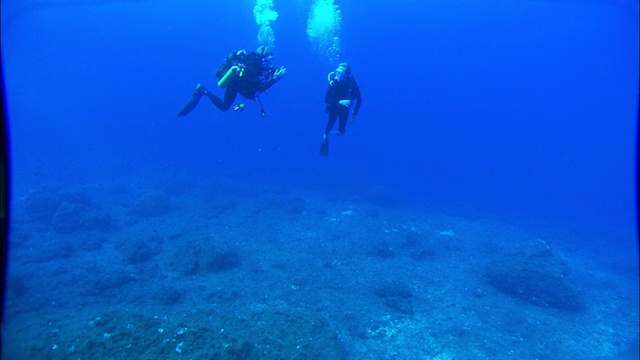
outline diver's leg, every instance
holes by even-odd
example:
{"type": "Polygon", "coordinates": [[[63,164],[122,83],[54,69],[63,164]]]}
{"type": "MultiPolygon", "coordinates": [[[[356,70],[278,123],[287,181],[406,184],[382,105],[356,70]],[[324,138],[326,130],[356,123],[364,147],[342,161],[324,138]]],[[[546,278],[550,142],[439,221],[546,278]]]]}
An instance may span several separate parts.
{"type": "Polygon", "coordinates": [[[338,114],[335,110],[330,110],[328,116],[328,122],[326,126],[322,141],[320,146],[319,153],[322,156],[328,156],[329,150],[329,140],[328,136],[331,130],[335,124],[338,114]]]}
{"type": "Polygon", "coordinates": [[[217,107],[224,112],[228,110],[234,102],[237,95],[237,91],[230,89],[228,86],[225,91],[224,98],[223,100],[219,98],[215,95],[208,91],[203,94],[217,107]]]}
{"type": "Polygon", "coordinates": [[[345,111],[340,111],[339,116],[339,120],[338,135],[343,135],[346,131],[346,126],[349,113],[348,109],[345,111]]]}
{"type": "Polygon", "coordinates": [[[193,93],[191,98],[187,104],[178,112],[177,116],[179,117],[187,115],[190,112],[196,107],[200,99],[203,94],[208,93],[208,91],[203,85],[199,84],[198,83],[195,90],[193,93]]]}
{"type": "Polygon", "coordinates": [[[338,114],[335,110],[332,109],[329,111],[328,122],[325,128],[325,132],[324,134],[325,138],[326,138],[335,124],[336,120],[337,120],[338,114]]]}

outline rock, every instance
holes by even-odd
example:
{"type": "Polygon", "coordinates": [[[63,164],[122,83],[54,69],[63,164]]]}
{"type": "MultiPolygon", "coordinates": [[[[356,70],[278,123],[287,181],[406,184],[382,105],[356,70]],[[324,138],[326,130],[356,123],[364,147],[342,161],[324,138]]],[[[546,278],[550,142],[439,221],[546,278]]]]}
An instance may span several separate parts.
{"type": "Polygon", "coordinates": [[[398,313],[406,315],[414,315],[415,313],[413,307],[411,303],[408,299],[402,298],[385,298],[384,301],[384,305],[398,313]]]}
{"type": "Polygon", "coordinates": [[[513,297],[518,298],[537,306],[562,310],[577,312],[584,310],[585,304],[582,294],[570,278],[568,265],[550,249],[550,245],[540,239],[526,244],[514,252],[502,256],[496,259],[487,266],[485,273],[486,280],[499,291],[513,297]]]}
{"type": "Polygon", "coordinates": [[[156,292],[156,297],[160,305],[169,306],[173,306],[178,304],[182,301],[184,297],[183,293],[174,287],[168,286],[163,286],[156,292]]]}
{"type": "Polygon", "coordinates": [[[13,275],[8,278],[6,285],[7,294],[10,294],[16,297],[21,297],[28,294],[29,288],[26,283],[23,277],[13,275]]]}
{"type": "Polygon", "coordinates": [[[374,287],[374,294],[379,297],[382,298],[396,297],[399,298],[411,298],[413,294],[409,286],[404,283],[400,282],[385,282],[387,283],[380,284],[374,287]]]}
{"type": "Polygon", "coordinates": [[[204,260],[206,270],[213,272],[218,272],[230,270],[239,267],[241,264],[241,259],[237,252],[233,251],[226,251],[222,252],[217,252],[210,254],[209,258],[204,260]]]}
{"type": "Polygon", "coordinates": [[[171,247],[169,251],[172,251],[168,261],[168,268],[172,271],[176,271],[185,274],[194,274],[199,271],[200,255],[201,251],[197,247],[196,243],[192,241],[188,241],[184,246],[171,247]]]}
{"type": "Polygon", "coordinates": [[[144,217],[151,217],[163,215],[172,212],[174,208],[168,195],[162,191],[150,190],[146,192],[139,198],[130,212],[132,215],[144,217]]]}
{"type": "Polygon", "coordinates": [[[95,251],[100,250],[103,246],[108,240],[106,237],[82,237],[84,238],[78,239],[77,243],[78,249],[85,251],[95,251]]]}
{"type": "Polygon", "coordinates": [[[131,274],[121,272],[112,273],[99,277],[93,274],[92,281],[84,292],[85,295],[94,296],[102,296],[111,297],[116,296],[117,292],[115,290],[121,289],[129,283],[136,280],[131,274]]]}
{"type": "Polygon", "coordinates": [[[112,221],[110,214],[104,211],[82,204],[72,203],[64,201],[59,206],[52,220],[52,225],[55,231],[59,233],[69,233],[85,231],[106,231],[110,228],[112,221]]]}
{"type": "Polygon", "coordinates": [[[25,201],[25,208],[27,215],[35,220],[47,225],[51,225],[54,217],[59,209],[60,205],[64,202],[72,204],[82,205],[89,208],[94,207],[93,202],[87,193],[83,191],[61,191],[51,188],[44,188],[32,192],[28,195],[25,201]]]}
{"type": "Polygon", "coordinates": [[[409,286],[404,283],[392,281],[377,285],[374,289],[374,294],[378,297],[383,299],[383,304],[394,311],[406,315],[413,315],[414,313],[413,307],[409,299],[413,296],[412,292],[409,286]]]}
{"type": "Polygon", "coordinates": [[[120,241],[118,244],[119,249],[124,258],[126,263],[131,264],[140,264],[148,262],[150,260],[161,251],[159,243],[154,236],[147,241],[140,239],[135,239],[128,241],[120,241]]]}
{"type": "Polygon", "coordinates": [[[435,250],[431,248],[422,248],[420,249],[416,249],[409,252],[409,257],[410,257],[414,260],[420,262],[425,261],[435,256],[435,250]]]}
{"type": "Polygon", "coordinates": [[[386,259],[392,259],[396,257],[396,253],[394,249],[385,242],[383,241],[377,243],[372,247],[371,251],[371,255],[372,255],[379,258],[386,259]]]}
{"type": "Polygon", "coordinates": [[[52,344],[65,353],[55,358],[70,358],[68,349],[72,349],[74,358],[105,359],[114,358],[114,348],[118,353],[118,357],[125,359],[210,359],[241,360],[322,359],[341,360],[349,358],[337,331],[327,321],[316,315],[305,312],[291,313],[268,310],[244,316],[237,314],[224,314],[205,308],[191,308],[186,311],[174,310],[167,316],[147,315],[122,308],[118,310],[100,313],[91,317],[66,316],[58,321],[51,320],[57,331],[50,330],[54,326],[30,327],[24,326],[22,333],[30,333],[30,337],[12,340],[20,343],[25,358],[32,359],[42,358],[43,353],[52,351],[52,344]]]}
{"type": "Polygon", "coordinates": [[[299,196],[294,197],[290,198],[286,201],[285,210],[286,212],[292,214],[303,214],[307,206],[307,203],[305,199],[299,196]]]}
{"type": "Polygon", "coordinates": [[[421,238],[419,234],[414,230],[411,230],[406,234],[404,243],[402,245],[403,248],[408,249],[416,249],[420,243],[421,238]]]}

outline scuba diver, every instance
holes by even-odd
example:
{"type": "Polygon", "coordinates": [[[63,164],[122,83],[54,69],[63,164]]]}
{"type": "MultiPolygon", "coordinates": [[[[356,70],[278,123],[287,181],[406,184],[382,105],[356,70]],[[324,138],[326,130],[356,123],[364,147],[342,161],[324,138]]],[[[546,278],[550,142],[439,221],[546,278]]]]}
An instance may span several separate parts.
{"type": "MultiPolygon", "coordinates": [[[[234,102],[238,94],[247,99],[251,100],[258,99],[262,118],[266,115],[259,97],[260,93],[265,92],[287,73],[285,67],[276,68],[272,66],[273,53],[264,46],[260,46],[257,51],[253,52],[242,50],[231,52],[217,69],[216,76],[219,80],[218,86],[225,89],[223,100],[212,93],[201,84],[197,84],[196,88],[189,102],[178,112],[177,117],[185,116],[196,107],[200,99],[204,95],[217,107],[223,111],[227,111],[234,102]]],[[[237,112],[244,110],[245,103],[240,103],[234,106],[233,110],[237,112]]]]}
{"type": "Polygon", "coordinates": [[[336,121],[339,120],[338,135],[343,135],[346,131],[346,126],[348,118],[350,123],[353,122],[358,114],[362,100],[360,90],[355,79],[351,73],[351,69],[349,63],[340,63],[337,69],[328,74],[328,80],[329,84],[325,96],[326,108],[325,110],[328,114],[328,119],[320,149],[320,156],[328,156],[329,147],[328,136],[336,121]],[[349,111],[353,105],[353,111],[349,119],[349,111]]]}

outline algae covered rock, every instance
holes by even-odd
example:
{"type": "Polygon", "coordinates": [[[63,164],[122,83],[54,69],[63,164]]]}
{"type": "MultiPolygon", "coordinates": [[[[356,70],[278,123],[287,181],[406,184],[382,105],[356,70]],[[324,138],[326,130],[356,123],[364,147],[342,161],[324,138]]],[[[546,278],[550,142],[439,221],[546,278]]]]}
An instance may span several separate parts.
{"type": "Polygon", "coordinates": [[[141,217],[153,217],[163,215],[172,212],[174,209],[169,196],[165,192],[156,190],[149,190],[145,192],[138,198],[130,212],[133,215],[141,217]]]}
{"type": "Polygon", "coordinates": [[[65,201],[60,204],[52,220],[52,226],[57,233],[69,233],[85,231],[108,231],[112,223],[110,214],[99,209],[80,204],[67,202],[65,201]]]}
{"type": "Polygon", "coordinates": [[[578,288],[570,278],[569,269],[565,261],[552,251],[551,247],[545,241],[537,240],[528,243],[515,251],[499,257],[490,263],[486,268],[485,275],[487,281],[499,291],[506,294],[523,300],[537,306],[577,312],[582,311],[585,306],[583,297],[578,288]]]}
{"type": "Polygon", "coordinates": [[[50,318],[50,326],[58,329],[55,333],[44,327],[40,334],[20,342],[25,358],[40,358],[63,359],[75,358],[108,359],[209,359],[236,360],[327,359],[335,360],[346,359],[345,352],[338,337],[325,320],[311,314],[299,312],[265,311],[239,316],[226,316],[207,309],[191,309],[187,312],[163,315],[143,314],[124,311],[103,313],[81,321],[68,317],[50,318]],[[57,344],[53,349],[51,344],[57,344]]]}

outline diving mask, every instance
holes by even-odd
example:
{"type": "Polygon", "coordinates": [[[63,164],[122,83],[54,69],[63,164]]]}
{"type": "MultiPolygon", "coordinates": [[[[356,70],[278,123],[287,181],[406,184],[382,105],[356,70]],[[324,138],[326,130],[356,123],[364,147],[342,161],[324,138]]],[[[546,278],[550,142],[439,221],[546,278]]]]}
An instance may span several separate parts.
{"type": "Polygon", "coordinates": [[[272,65],[273,60],[273,56],[271,55],[267,55],[269,56],[262,57],[261,60],[261,64],[263,67],[267,67],[272,65]]]}
{"type": "Polygon", "coordinates": [[[336,82],[340,82],[346,79],[346,75],[342,68],[338,68],[328,74],[328,81],[330,85],[334,85],[336,82]]]}

